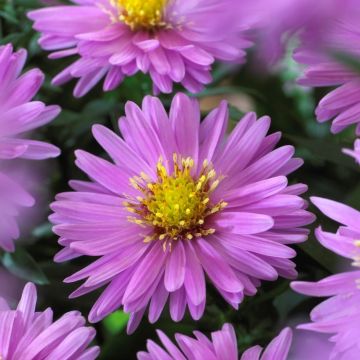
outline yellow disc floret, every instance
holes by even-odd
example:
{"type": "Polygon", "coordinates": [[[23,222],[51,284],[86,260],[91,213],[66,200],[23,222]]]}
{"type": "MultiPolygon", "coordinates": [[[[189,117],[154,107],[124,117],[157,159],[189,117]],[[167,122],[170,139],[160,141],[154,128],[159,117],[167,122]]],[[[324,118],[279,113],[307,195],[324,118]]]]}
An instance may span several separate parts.
{"type": "Polygon", "coordinates": [[[227,204],[223,202],[212,204],[209,195],[215,190],[219,183],[214,169],[205,160],[201,171],[198,176],[193,175],[194,161],[190,158],[181,159],[174,153],[173,160],[173,171],[169,172],[160,159],[157,165],[157,181],[151,181],[147,175],[143,174],[130,180],[132,185],[143,194],[134,201],[129,201],[124,204],[130,212],[138,215],[134,217],[128,217],[129,221],[142,225],[150,225],[154,230],[153,234],[145,238],[146,243],[156,239],[164,240],[164,247],[169,240],[191,239],[195,237],[200,237],[215,233],[214,229],[206,227],[206,218],[211,215],[223,209],[227,204]]]}
{"type": "Polygon", "coordinates": [[[116,0],[118,7],[120,11],[120,20],[127,24],[134,30],[142,29],[147,30],[151,30],[156,28],[163,27],[166,25],[163,18],[165,8],[167,4],[168,0],[116,0]]]}

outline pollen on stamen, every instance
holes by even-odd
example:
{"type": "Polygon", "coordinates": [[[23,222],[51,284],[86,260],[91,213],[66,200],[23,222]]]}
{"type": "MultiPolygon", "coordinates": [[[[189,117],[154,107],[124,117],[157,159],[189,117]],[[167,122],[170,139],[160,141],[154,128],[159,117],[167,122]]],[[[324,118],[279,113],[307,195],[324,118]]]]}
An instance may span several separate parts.
{"type": "Polygon", "coordinates": [[[158,28],[164,27],[167,25],[164,21],[164,13],[168,0],[115,0],[116,4],[120,11],[119,20],[125,23],[133,30],[152,30],[158,28]]]}
{"type": "Polygon", "coordinates": [[[210,194],[217,188],[221,179],[217,177],[216,172],[207,160],[203,162],[203,166],[198,176],[193,176],[194,161],[191,157],[186,158],[173,154],[173,171],[168,171],[169,166],[165,166],[161,158],[156,165],[157,179],[154,181],[142,173],[140,177],[133,177],[129,182],[141,192],[143,196],[137,196],[133,202],[127,201],[126,207],[130,212],[138,214],[139,218],[129,217],[129,221],[138,224],[152,226],[155,235],[145,237],[144,241],[149,242],[157,239],[165,242],[165,250],[175,240],[191,240],[198,237],[202,237],[215,233],[214,229],[206,227],[206,218],[211,215],[224,209],[227,204],[222,201],[213,205],[210,194]]]}

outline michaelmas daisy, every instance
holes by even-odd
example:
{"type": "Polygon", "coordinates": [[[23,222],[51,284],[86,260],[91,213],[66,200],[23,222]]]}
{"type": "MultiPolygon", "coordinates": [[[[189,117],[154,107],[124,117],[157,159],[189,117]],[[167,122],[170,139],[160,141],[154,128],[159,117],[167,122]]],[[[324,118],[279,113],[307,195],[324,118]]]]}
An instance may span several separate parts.
{"type": "Polygon", "coordinates": [[[155,92],[172,93],[173,83],[180,83],[190,92],[197,92],[212,81],[211,72],[213,63],[217,60],[238,63],[244,62],[245,53],[244,49],[251,45],[246,35],[250,22],[246,15],[246,8],[251,3],[247,0],[234,1],[230,0],[199,0],[187,2],[176,0],[74,0],[74,5],[54,6],[30,12],[29,16],[34,22],[34,29],[42,34],[39,42],[42,48],[52,52],[50,56],[53,59],[76,55],[77,59],[54,79],[53,84],[60,85],[74,78],[78,79],[74,92],[74,96],[83,96],[104,78],[103,90],[108,91],[117,87],[126,76],[131,76],[138,72],[148,73],[153,81],[155,92]]]}
{"type": "Polygon", "coordinates": [[[262,280],[275,280],[279,275],[289,278],[296,277],[295,265],[291,260],[297,253],[286,245],[305,241],[309,232],[303,226],[313,222],[313,215],[305,210],[307,205],[299,195],[306,191],[306,186],[301,184],[288,185],[287,175],[302,165],[302,160],[293,157],[294,149],[290,146],[275,147],[280,138],[280,133],[267,135],[270,125],[268,116],[257,119],[254,113],[247,114],[229,136],[225,135],[228,125],[228,110],[225,102],[215,109],[200,123],[199,102],[179,93],[173,100],[169,116],[158,98],[146,97],[141,108],[129,101],[125,108],[126,116],[120,119],[119,124],[123,139],[110,130],[100,125],[94,126],[93,133],[97,141],[110,156],[111,162],[83,151],[76,151],[76,165],[89,176],[91,182],[73,181],[71,185],[75,191],[59,194],[51,207],[54,212],[51,216],[54,232],[60,236],[59,243],[65,247],[56,257],[57,262],[81,256],[97,257],[91,265],[66,279],[70,282],[86,279],[85,283],[71,296],[79,296],[106,285],[106,289],[92,308],[89,318],[92,322],[99,320],[120,307],[130,314],[129,330],[133,332],[148,307],[150,321],[155,323],[168,301],[172,320],[182,320],[187,307],[193,319],[199,319],[204,311],[206,299],[206,277],[232,307],[237,308],[245,295],[254,295],[262,280]]]}

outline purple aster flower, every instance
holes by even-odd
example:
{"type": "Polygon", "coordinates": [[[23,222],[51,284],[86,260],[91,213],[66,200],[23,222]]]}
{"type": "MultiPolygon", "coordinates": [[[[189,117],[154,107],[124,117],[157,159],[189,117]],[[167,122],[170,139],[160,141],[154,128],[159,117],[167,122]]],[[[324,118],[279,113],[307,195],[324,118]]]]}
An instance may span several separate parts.
{"type": "Polygon", "coordinates": [[[272,65],[282,57],[289,42],[295,36],[300,34],[305,28],[311,35],[312,42],[319,42],[321,39],[322,31],[326,31],[330,17],[334,15],[339,15],[343,10],[348,0],[318,0],[315,2],[312,0],[272,0],[270,7],[268,0],[258,0],[258,9],[255,10],[258,15],[258,20],[257,25],[258,37],[257,41],[259,48],[259,60],[266,66],[272,65]]]}
{"type": "Polygon", "coordinates": [[[287,175],[302,165],[302,159],[293,158],[294,150],[290,145],[274,149],[280,138],[280,133],[267,135],[271,121],[267,116],[257,120],[255,114],[250,113],[241,120],[230,136],[225,135],[228,124],[228,111],[226,102],[213,110],[200,125],[199,102],[179,93],[173,100],[169,116],[158,98],[148,97],[143,100],[142,109],[130,101],[125,106],[126,115],[118,122],[124,139],[99,124],[93,128],[94,137],[111,158],[112,163],[83,151],[76,151],[76,165],[89,176],[91,182],[73,181],[71,185],[75,192],[59,194],[51,207],[54,212],[50,219],[55,225],[54,232],[60,236],[59,243],[65,247],[55,258],[58,262],[84,255],[99,258],[86,268],[67,278],[66,283],[88,279],[71,297],[79,296],[106,285],[106,289],[92,308],[89,318],[92,322],[99,320],[120,307],[131,314],[128,330],[133,332],[149,305],[149,320],[154,323],[159,317],[168,300],[173,321],[181,321],[187,306],[193,319],[199,319],[204,311],[206,298],[205,275],[228,303],[237,308],[245,295],[254,295],[261,280],[275,280],[279,275],[289,278],[296,277],[295,265],[290,259],[296,255],[295,251],[285,245],[305,241],[309,231],[302,226],[313,222],[314,216],[305,210],[307,204],[299,195],[306,191],[306,186],[301,184],[288,186],[287,175]]]}
{"type": "Polygon", "coordinates": [[[137,355],[138,360],[198,360],[202,359],[221,360],[286,360],[288,355],[292,340],[292,333],[290,328],[286,328],[275,338],[270,343],[264,350],[259,346],[255,346],[245,351],[240,358],[237,349],[237,340],[233,326],[229,324],[225,324],[222,329],[211,334],[211,340],[199,331],[194,332],[195,339],[181,334],[175,334],[177,345],[172,342],[162,331],[158,331],[158,335],[165,350],[150,339],[147,343],[147,352],[139,352],[137,355]]]}
{"type": "Polygon", "coordinates": [[[34,22],[34,28],[41,33],[40,44],[45,50],[52,51],[50,57],[54,59],[75,55],[79,58],[59,74],[52,82],[58,86],[74,78],[79,79],[73,94],[78,97],[83,96],[104,77],[104,92],[114,89],[123,81],[124,77],[133,75],[139,71],[150,74],[154,84],[154,92],[172,93],[173,82],[180,83],[190,92],[197,92],[211,82],[210,71],[215,60],[243,63],[245,54],[244,49],[251,45],[245,33],[250,25],[245,12],[248,0],[235,1],[200,0],[189,2],[177,0],[92,0],[74,0],[75,5],[50,7],[30,12],[29,16],[34,22]]]}
{"type": "Polygon", "coordinates": [[[16,159],[26,159],[39,160],[59,156],[59,149],[52,145],[40,141],[30,140],[24,137],[24,134],[50,122],[57,116],[60,110],[58,106],[48,106],[38,101],[31,101],[43,83],[44,77],[40,70],[34,69],[20,75],[26,59],[26,51],[22,49],[14,53],[11,45],[0,46],[0,176],[0,247],[8,251],[14,251],[13,240],[19,236],[19,230],[15,220],[19,207],[28,207],[34,205],[34,199],[11,178],[4,168],[7,163],[16,159]]]}
{"type": "Polygon", "coordinates": [[[11,310],[5,300],[0,297],[0,359],[5,360],[27,360],[50,359],[89,360],[95,359],[99,353],[99,348],[95,346],[88,348],[89,343],[95,338],[95,330],[89,327],[85,327],[85,320],[80,313],[75,311],[67,313],[54,322],[52,310],[49,308],[42,312],[35,312],[37,297],[36,288],[32,283],[28,283],[25,287],[20,301],[15,311],[11,310]]]}
{"type": "Polygon", "coordinates": [[[348,56],[354,56],[360,59],[360,50],[357,45],[360,40],[360,9],[358,2],[350,0],[343,4],[341,1],[341,6],[344,7],[344,11],[334,14],[325,29],[321,29],[322,33],[321,42],[314,42],[311,31],[305,31],[303,35],[301,44],[295,52],[294,57],[299,63],[304,64],[306,68],[303,76],[298,82],[302,85],[316,87],[335,87],[320,102],[316,110],[316,115],[319,122],[332,121],[331,132],[338,133],[351,125],[356,125],[356,133],[360,136],[360,78],[359,73],[353,70],[343,62],[340,61],[336,54],[342,54],[348,56]]]}
{"type": "MultiPolygon", "coordinates": [[[[347,360],[354,360],[359,358],[359,340],[360,330],[359,326],[360,316],[360,310],[359,306],[360,296],[359,284],[360,278],[360,270],[354,270],[330,276],[318,282],[313,283],[309,282],[292,282],[292,288],[296,291],[307,295],[324,297],[325,296],[330,297],[312,310],[311,315],[312,323],[301,325],[300,328],[333,335],[329,340],[335,343],[330,359],[347,360]]],[[[360,256],[360,212],[346,205],[333,201],[321,198],[313,197],[312,201],[323,213],[332,219],[340,223],[341,225],[335,234],[323,231],[320,227],[316,231],[317,238],[322,245],[339,255],[353,260],[353,265],[358,267],[360,256]]]]}

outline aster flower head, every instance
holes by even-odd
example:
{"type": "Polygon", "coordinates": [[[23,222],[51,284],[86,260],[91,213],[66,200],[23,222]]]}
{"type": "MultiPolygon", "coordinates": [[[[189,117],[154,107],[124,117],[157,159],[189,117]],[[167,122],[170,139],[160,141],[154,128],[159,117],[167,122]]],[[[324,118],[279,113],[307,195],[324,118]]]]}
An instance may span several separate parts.
{"type": "Polygon", "coordinates": [[[187,307],[193,319],[199,319],[204,311],[206,299],[205,274],[228,303],[236,309],[245,295],[254,295],[261,280],[275,280],[279,275],[289,278],[297,276],[292,259],[296,252],[285,245],[306,240],[308,232],[303,226],[313,221],[313,215],[305,210],[306,204],[299,195],[306,191],[306,186],[299,184],[288,186],[286,176],[303,164],[302,160],[293,158],[294,150],[290,145],[273,150],[280,138],[280,133],[267,135],[271,121],[267,116],[257,120],[255,114],[250,113],[241,120],[230,136],[226,136],[228,117],[227,103],[223,103],[215,109],[200,123],[199,103],[180,93],[174,97],[169,116],[158,98],[146,97],[141,108],[129,101],[125,108],[126,116],[120,119],[119,124],[123,139],[103,126],[94,126],[93,133],[97,141],[111,157],[112,163],[83,151],[76,151],[76,165],[89,176],[91,182],[71,182],[74,192],[59,194],[51,207],[54,213],[50,218],[54,225],[54,232],[60,236],[59,243],[65,247],[56,257],[57,262],[84,255],[100,257],[89,266],[65,280],[71,282],[88,279],[72,296],[79,296],[103,286],[108,286],[93,307],[89,317],[90,321],[97,321],[120,307],[131,314],[128,331],[134,331],[148,306],[150,322],[156,322],[169,299],[171,318],[176,321],[181,320],[187,307]]]}
{"type": "Polygon", "coordinates": [[[201,360],[205,359],[218,360],[286,360],[288,355],[292,340],[292,333],[290,328],[286,328],[275,338],[271,342],[264,350],[259,346],[255,346],[245,351],[239,359],[236,335],[233,327],[229,324],[225,324],[222,329],[211,334],[211,340],[199,331],[194,331],[194,338],[180,334],[175,334],[177,345],[172,342],[162,331],[158,331],[158,335],[165,350],[161,347],[151,340],[148,340],[147,347],[147,352],[139,352],[137,355],[138,360],[201,360]]]}
{"type": "Polygon", "coordinates": [[[15,220],[19,207],[26,207],[34,205],[34,199],[11,178],[4,167],[10,161],[17,159],[24,159],[39,160],[59,156],[59,149],[52,145],[46,143],[25,138],[24,134],[50,122],[57,116],[60,110],[58,106],[47,106],[39,101],[32,101],[43,82],[45,76],[36,68],[21,75],[26,59],[26,51],[22,49],[14,53],[12,45],[0,46],[0,167],[0,247],[8,251],[14,250],[13,240],[19,236],[19,230],[15,220]]]}
{"type": "Polygon", "coordinates": [[[55,6],[30,12],[29,16],[34,22],[34,28],[42,34],[39,43],[46,50],[52,51],[50,57],[54,59],[73,55],[77,55],[77,60],[60,73],[53,81],[55,85],[60,85],[74,78],[78,79],[74,92],[75,96],[80,97],[92,89],[101,79],[105,78],[103,87],[104,91],[114,90],[126,76],[131,76],[139,71],[149,74],[153,82],[155,92],[172,93],[173,83],[180,83],[190,92],[198,92],[207,84],[211,82],[211,69],[215,60],[243,63],[245,54],[244,49],[252,45],[244,34],[250,25],[244,13],[248,0],[234,1],[201,0],[186,2],[178,0],[85,0],[73,1],[75,5],[55,6]]]}
{"type": "Polygon", "coordinates": [[[89,327],[85,327],[85,320],[78,311],[68,312],[56,321],[53,321],[53,311],[49,308],[41,312],[35,312],[37,297],[36,288],[32,283],[28,283],[24,288],[20,302],[15,310],[11,310],[7,303],[0,297],[0,360],[29,360],[48,359],[91,360],[96,358],[100,352],[98,347],[88,347],[90,342],[95,338],[95,330],[89,327]]]}
{"type": "Polygon", "coordinates": [[[345,2],[340,2],[344,11],[336,12],[329,19],[327,28],[321,29],[321,41],[314,42],[311,31],[305,31],[302,35],[300,46],[295,50],[294,59],[305,66],[305,70],[303,75],[299,80],[300,85],[315,87],[335,87],[320,102],[316,110],[317,121],[321,122],[332,121],[331,130],[334,133],[339,133],[349,126],[356,125],[356,134],[360,135],[360,78],[359,73],[346,64],[340,57],[351,57],[360,58],[360,51],[357,45],[360,40],[360,10],[358,2],[353,0],[349,0],[345,2]]]}
{"type": "MultiPolygon", "coordinates": [[[[317,282],[292,282],[292,288],[296,291],[308,295],[329,298],[313,309],[311,313],[312,323],[301,325],[299,328],[333,335],[329,340],[335,344],[330,359],[353,360],[357,359],[359,354],[359,340],[360,330],[359,326],[360,316],[360,310],[359,306],[360,296],[359,284],[360,280],[360,270],[354,270],[333,275],[317,282]]],[[[316,231],[316,237],[323,246],[341,256],[352,260],[352,263],[356,268],[360,266],[360,212],[346,205],[331,200],[314,197],[312,201],[325,215],[341,224],[336,233],[325,232],[320,226],[316,231]]]]}

